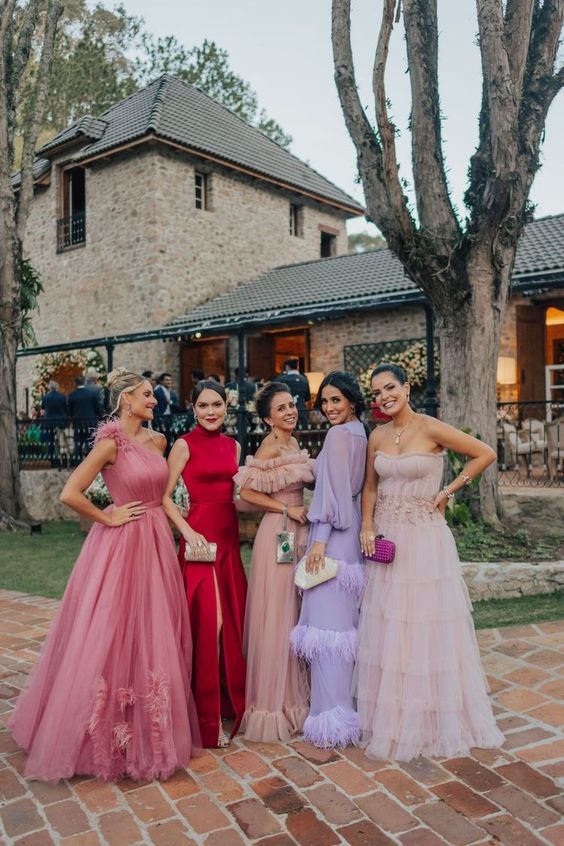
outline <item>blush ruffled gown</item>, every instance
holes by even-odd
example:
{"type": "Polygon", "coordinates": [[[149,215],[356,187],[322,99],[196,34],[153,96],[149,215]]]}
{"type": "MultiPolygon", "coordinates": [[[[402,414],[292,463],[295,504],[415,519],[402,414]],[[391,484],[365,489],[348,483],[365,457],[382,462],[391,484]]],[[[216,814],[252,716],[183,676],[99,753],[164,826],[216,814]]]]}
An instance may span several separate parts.
{"type": "Polygon", "coordinates": [[[481,663],[471,615],[471,606],[453,536],[444,518],[431,505],[440,487],[443,471],[443,455],[425,453],[387,454],[378,451],[375,460],[375,468],[379,478],[378,497],[375,512],[375,529],[396,544],[396,559],[389,565],[367,562],[367,587],[362,601],[359,631],[359,649],[355,674],[363,744],[370,758],[408,761],[419,755],[443,757],[465,756],[472,747],[500,747],[505,739],[497,728],[487,693],[487,684],[481,663]]]}
{"type": "MultiPolygon", "coordinates": [[[[250,582],[245,619],[243,647],[247,662],[246,703],[241,729],[246,739],[257,742],[287,742],[301,730],[308,713],[309,689],[305,667],[290,650],[290,634],[297,622],[299,611],[298,595],[294,583],[294,565],[278,564],[276,558],[276,534],[283,530],[284,521],[280,513],[266,512],[262,518],[253,547],[250,582]]],[[[264,461],[250,456],[234,478],[236,485],[269,495],[274,499],[292,506],[303,505],[303,487],[314,479],[314,462],[305,450],[298,452],[287,449],[277,458],[264,461]]],[[[308,528],[288,519],[288,530],[295,532],[296,560],[304,553],[307,544],[308,528]]]]}
{"type": "Polygon", "coordinates": [[[127,776],[135,780],[166,779],[177,769],[186,766],[200,741],[197,717],[190,690],[192,646],[187,606],[172,534],[160,502],[168,479],[165,458],[127,437],[117,420],[100,425],[95,439],[114,438],[118,446],[116,463],[101,472],[116,505],[140,499],[148,509],[141,519],[115,528],[94,523],[76,562],[59,609],[28,686],[21,694],[9,726],[16,741],[27,753],[25,777],[54,781],[81,773],[112,781],[127,776]]]}

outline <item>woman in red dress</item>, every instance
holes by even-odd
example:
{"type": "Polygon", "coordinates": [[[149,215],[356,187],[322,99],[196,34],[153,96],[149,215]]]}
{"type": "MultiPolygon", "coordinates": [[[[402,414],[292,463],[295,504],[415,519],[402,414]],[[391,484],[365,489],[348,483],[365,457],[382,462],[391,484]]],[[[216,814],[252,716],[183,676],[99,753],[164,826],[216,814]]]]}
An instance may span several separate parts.
{"type": "Polygon", "coordinates": [[[233,496],[233,476],[237,473],[240,448],[236,441],[220,432],[226,413],[225,391],[221,385],[212,380],[204,380],[195,385],[192,400],[197,424],[193,430],[176,441],[169,456],[169,479],[163,502],[164,510],[181,534],[179,557],[186,589],[193,641],[192,687],[199,719],[203,745],[207,747],[222,747],[228,745],[229,739],[223,732],[221,718],[235,718],[231,736],[236,733],[245,709],[245,684],[246,668],[242,650],[243,628],[247,584],[240,556],[238,522],[233,496]],[[190,499],[188,522],[183,519],[172,500],[172,492],[181,474],[184,480],[190,499]],[[215,562],[205,562],[200,559],[208,548],[208,543],[218,544],[215,562]],[[191,555],[201,561],[190,560],[191,555]]]}

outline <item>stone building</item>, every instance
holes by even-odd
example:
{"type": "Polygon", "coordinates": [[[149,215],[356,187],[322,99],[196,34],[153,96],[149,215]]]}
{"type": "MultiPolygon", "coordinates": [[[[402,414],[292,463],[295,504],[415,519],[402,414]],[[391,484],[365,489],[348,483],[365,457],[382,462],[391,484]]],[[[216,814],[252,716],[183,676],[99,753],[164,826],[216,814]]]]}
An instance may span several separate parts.
{"type": "MultiPolygon", "coordinates": [[[[39,150],[34,169],[35,191],[24,248],[28,258],[41,275],[44,286],[35,327],[39,345],[141,331],[163,325],[205,301],[277,265],[339,255],[346,250],[346,219],[363,213],[361,205],[299,159],[196,88],[166,74],[99,116],[86,116],[50,140],[39,150]]],[[[178,381],[189,366],[181,345],[158,342],[118,348],[115,361],[142,369],[171,370],[178,381]]],[[[18,381],[21,388],[30,382],[31,359],[20,359],[18,381]]],[[[217,361],[214,368],[224,370],[228,362],[217,361]]]]}

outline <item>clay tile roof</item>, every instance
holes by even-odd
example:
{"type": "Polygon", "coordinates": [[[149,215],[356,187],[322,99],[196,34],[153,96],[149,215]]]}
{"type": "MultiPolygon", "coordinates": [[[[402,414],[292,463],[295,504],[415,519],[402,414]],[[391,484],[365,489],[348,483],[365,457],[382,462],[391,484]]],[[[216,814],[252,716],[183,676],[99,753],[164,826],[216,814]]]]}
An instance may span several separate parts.
{"type": "MultiPolygon", "coordinates": [[[[168,140],[195,151],[210,155],[223,162],[241,167],[255,174],[306,192],[344,207],[352,215],[363,215],[364,209],[358,202],[312,168],[199,89],[169,75],[163,75],[144,88],[113,106],[98,117],[104,130],[88,144],[75,153],[73,158],[77,163],[149,135],[168,140]]],[[[42,156],[74,138],[80,133],[88,134],[80,121],[59,134],[37,152],[42,156]]]]}

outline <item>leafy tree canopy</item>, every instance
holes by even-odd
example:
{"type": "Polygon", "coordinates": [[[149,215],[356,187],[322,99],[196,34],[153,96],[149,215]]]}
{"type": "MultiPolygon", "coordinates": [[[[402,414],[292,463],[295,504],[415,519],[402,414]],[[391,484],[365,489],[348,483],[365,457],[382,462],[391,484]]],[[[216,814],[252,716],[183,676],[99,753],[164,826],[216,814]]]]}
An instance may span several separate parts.
{"type": "Polygon", "coordinates": [[[348,253],[362,253],[370,250],[386,248],[387,244],[384,238],[378,235],[372,235],[366,231],[355,233],[348,234],[348,253]]]}

